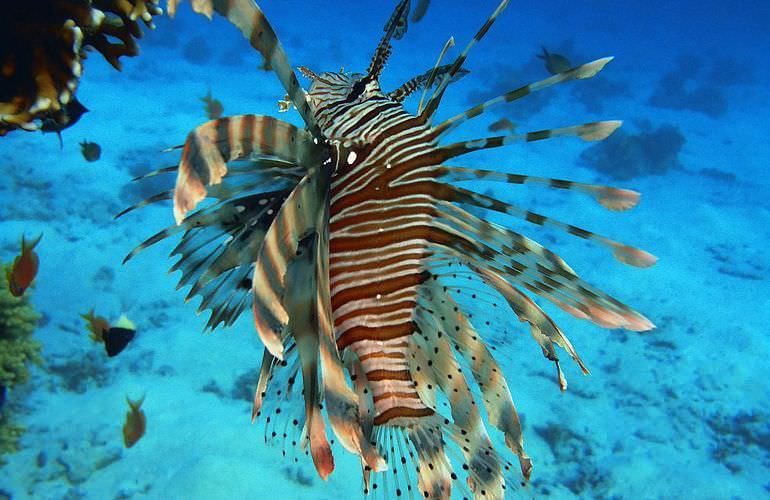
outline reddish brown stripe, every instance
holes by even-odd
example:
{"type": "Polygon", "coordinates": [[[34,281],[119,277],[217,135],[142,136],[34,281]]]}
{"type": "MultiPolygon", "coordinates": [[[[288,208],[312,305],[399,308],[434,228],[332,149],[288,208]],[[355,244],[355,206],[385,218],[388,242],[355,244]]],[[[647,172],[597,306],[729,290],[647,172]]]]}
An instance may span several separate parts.
{"type": "Polygon", "coordinates": [[[412,215],[428,215],[435,216],[435,209],[431,207],[417,206],[396,205],[378,210],[375,214],[370,213],[347,215],[342,217],[330,224],[330,233],[345,229],[348,226],[369,223],[374,223],[383,221],[386,223],[394,223],[398,224],[400,217],[412,215]]]}
{"type": "Polygon", "coordinates": [[[399,181],[404,182],[416,179],[423,179],[427,178],[434,179],[440,178],[448,173],[447,169],[443,167],[439,167],[434,170],[426,171],[416,171],[418,172],[411,171],[406,173],[402,176],[398,178],[399,181]]]}
{"type": "Polygon", "coordinates": [[[395,407],[387,410],[376,417],[373,421],[375,425],[382,425],[386,423],[390,420],[399,417],[416,418],[432,416],[435,412],[429,408],[416,409],[401,407],[395,407]]]}
{"type": "Polygon", "coordinates": [[[390,353],[382,352],[373,352],[359,357],[359,361],[363,361],[369,359],[385,358],[392,359],[405,359],[405,355],[401,352],[388,352],[390,353]]]}
{"type": "MultiPolygon", "coordinates": [[[[408,322],[412,320],[414,311],[413,309],[404,309],[403,311],[399,312],[388,318],[388,323],[394,323],[399,324],[404,322],[408,322]]],[[[361,325],[355,325],[349,327],[343,331],[340,324],[335,323],[335,327],[337,327],[339,331],[338,332],[339,337],[342,337],[348,331],[359,327],[361,325]]]]}
{"type": "Polygon", "coordinates": [[[415,328],[411,321],[402,324],[370,328],[359,326],[354,327],[348,330],[337,339],[337,347],[341,350],[353,343],[364,340],[386,341],[410,335],[414,332],[415,328]]]}
{"type": "MultiPolygon", "coordinates": [[[[455,235],[441,229],[433,228],[425,225],[406,228],[400,231],[389,231],[378,235],[376,242],[377,246],[381,247],[413,239],[424,239],[433,243],[467,252],[477,252],[479,247],[455,235]]],[[[333,238],[330,242],[330,252],[360,251],[369,249],[372,245],[372,241],[370,237],[352,237],[348,238],[333,238]]]]}
{"type": "Polygon", "coordinates": [[[366,373],[366,377],[369,382],[387,380],[412,381],[409,370],[392,371],[390,370],[373,370],[366,373]]]}
{"type": "Polygon", "coordinates": [[[398,398],[402,398],[419,399],[419,395],[415,392],[406,393],[402,392],[387,392],[380,395],[374,396],[373,401],[377,402],[384,399],[393,397],[398,398]]]}
{"type": "MultiPolygon", "coordinates": [[[[345,196],[335,201],[333,205],[333,215],[346,208],[353,207],[371,200],[388,200],[405,196],[426,195],[441,199],[452,199],[446,197],[455,191],[441,183],[430,181],[425,181],[395,186],[391,186],[386,190],[376,191],[373,189],[361,189],[345,196]]],[[[389,179],[383,173],[380,180],[384,182],[389,179]]],[[[393,166],[393,169],[402,168],[393,166]]],[[[404,169],[405,174],[408,169],[404,169]]]]}
{"type": "Polygon", "coordinates": [[[354,317],[367,315],[384,314],[396,311],[400,309],[406,309],[413,310],[416,305],[415,300],[407,300],[376,307],[372,307],[358,308],[334,319],[335,326],[339,326],[347,320],[354,317]]]}
{"type": "Polygon", "coordinates": [[[421,122],[423,121],[418,117],[413,117],[410,119],[398,121],[397,123],[390,127],[381,131],[381,136],[388,137],[394,136],[410,128],[415,128],[416,132],[423,133],[425,129],[421,122]]]}
{"type": "Polygon", "coordinates": [[[229,118],[221,118],[214,122],[212,142],[218,148],[220,153],[226,162],[229,158],[231,149],[230,144],[231,139],[229,131],[229,127],[231,119],[229,118]]]}
{"type": "Polygon", "coordinates": [[[363,298],[376,296],[376,294],[386,295],[421,283],[430,277],[428,272],[415,273],[408,275],[402,276],[377,282],[371,282],[367,285],[346,289],[339,292],[334,295],[331,300],[332,304],[332,310],[336,310],[343,305],[349,302],[363,298]]]}
{"type": "MultiPolygon", "coordinates": [[[[421,267],[419,264],[405,264],[391,268],[378,273],[381,276],[393,276],[405,273],[417,273],[421,267]]],[[[334,287],[342,285],[354,284],[361,281],[362,279],[356,276],[349,276],[342,279],[334,279],[334,287]]],[[[377,278],[368,277],[366,279],[368,283],[375,284],[377,278]]],[[[374,294],[383,292],[377,290],[374,294]]],[[[381,267],[377,262],[376,266],[379,268],[381,267]]],[[[379,233],[383,235],[387,233],[379,233]]],[[[367,285],[359,285],[363,287],[367,285]]]]}
{"type": "Polygon", "coordinates": [[[256,117],[253,115],[244,115],[241,122],[242,136],[242,144],[244,156],[250,155],[253,151],[254,132],[256,123],[256,117]]]}
{"type": "MultiPolygon", "coordinates": [[[[379,253],[383,258],[377,260],[376,264],[369,262],[358,264],[351,263],[346,265],[344,264],[338,265],[330,271],[330,279],[342,273],[356,272],[370,270],[375,265],[379,268],[383,268],[390,265],[398,263],[406,259],[411,259],[423,257],[425,252],[414,252],[411,250],[422,249],[423,245],[410,245],[409,247],[397,248],[399,252],[410,250],[410,252],[406,252],[402,255],[387,258],[387,254],[384,250],[379,253]]],[[[342,259],[331,259],[335,264],[342,259]]],[[[359,260],[358,255],[353,262],[359,260]]]]}
{"type": "MultiPolygon", "coordinates": [[[[334,275],[345,270],[369,269],[372,265],[371,263],[356,265],[360,258],[359,255],[349,255],[345,256],[341,255],[330,255],[330,262],[338,267],[329,271],[334,275]],[[346,266],[343,270],[338,266],[346,266]]],[[[406,252],[410,252],[416,249],[424,249],[423,244],[411,244],[399,248],[399,251],[406,252]]]]}

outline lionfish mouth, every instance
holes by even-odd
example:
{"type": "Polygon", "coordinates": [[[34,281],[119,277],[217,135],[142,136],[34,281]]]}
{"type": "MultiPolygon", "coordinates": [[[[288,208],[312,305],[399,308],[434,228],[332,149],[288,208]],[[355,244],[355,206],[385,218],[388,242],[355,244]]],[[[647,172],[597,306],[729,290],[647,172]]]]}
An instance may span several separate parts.
{"type": "Polygon", "coordinates": [[[434,125],[433,118],[449,85],[465,74],[465,59],[509,3],[503,0],[453,62],[440,64],[453,40],[448,41],[434,67],[385,94],[377,83],[390,53],[392,41],[406,34],[409,0],[401,0],[389,20],[365,76],[354,79],[342,72],[318,75],[303,67],[299,71],[313,82],[308,93],[301,87],[278,39],[259,7],[249,0],[195,1],[196,11],[227,17],[268,61],[305,124],[303,129],[265,115],[242,115],[208,121],[188,134],[178,164],[146,175],[176,174],[176,185],[121,212],[172,198],[177,223],[151,236],[125,258],[177,233],[182,237],[172,254],[180,258],[170,269],[182,271],[179,287],[191,285],[186,300],[201,295],[199,311],[210,310],[207,328],[231,325],[250,305],[256,330],[265,347],[251,417],[265,416],[265,440],[308,451],[321,478],[335,469],[327,426],[345,449],[361,458],[365,494],[382,484],[399,495],[418,489],[425,497],[449,497],[454,486],[467,494],[502,498],[509,463],[486,431],[489,425],[501,432],[526,481],[533,465],[524,450],[521,424],[506,381],[483,335],[506,333],[524,322],[546,358],[554,363],[559,388],[567,387],[556,346],[567,352],[584,374],[589,372],[568,339],[533,298],[543,299],[574,316],[604,327],[643,331],[654,327],[646,317],[586,282],[558,255],[518,232],[489,220],[489,211],[562,231],[610,249],[617,261],[644,268],[656,262],[650,253],[452,183],[479,180],[582,192],[610,210],[626,210],[638,204],[640,194],[625,189],[452,165],[446,163],[471,152],[563,136],[592,141],[606,139],[621,122],[604,121],[547,130],[501,135],[445,144],[442,139],[459,126],[492,108],[566,81],[593,78],[612,58],[600,58],[511,91],[434,125]],[[414,115],[401,103],[416,91],[423,91],[414,115]]]}

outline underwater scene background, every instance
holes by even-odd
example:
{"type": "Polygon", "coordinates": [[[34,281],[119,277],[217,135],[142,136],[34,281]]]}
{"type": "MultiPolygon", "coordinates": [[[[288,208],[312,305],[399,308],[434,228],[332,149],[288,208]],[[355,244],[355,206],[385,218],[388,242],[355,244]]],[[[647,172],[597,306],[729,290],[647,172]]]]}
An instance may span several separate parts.
{"type": "MultiPolygon", "coordinates": [[[[590,242],[492,212],[483,217],[522,232],[560,255],[585,279],[632,305],[657,326],[649,331],[605,330],[550,306],[547,310],[579,351],[591,374],[587,377],[565,356],[562,366],[570,386],[563,392],[523,322],[519,331],[487,335],[521,416],[525,447],[535,466],[529,483],[522,487],[518,467],[506,473],[506,498],[770,498],[769,322],[770,132],[769,4],[765,2],[618,2],[606,0],[548,1],[514,0],[462,66],[470,72],[451,85],[437,113],[437,122],[521,85],[549,77],[542,48],[578,64],[609,55],[616,58],[595,78],[558,85],[489,111],[451,136],[465,139],[490,136],[490,126],[529,131],[602,120],[623,119],[624,126],[601,143],[562,138],[482,151],[461,160],[463,166],[629,188],[643,193],[639,206],[628,212],[607,212],[585,197],[556,190],[469,180],[460,185],[646,249],[660,259],[649,270],[623,266],[590,242]]],[[[211,22],[182,3],[175,17],[155,16],[155,30],[144,30],[139,56],[123,59],[120,73],[94,51],[86,60],[76,97],[90,110],[62,133],[62,148],[55,134],[15,130],[0,138],[0,260],[9,265],[19,253],[22,234],[29,242],[40,234],[38,275],[21,302],[0,291],[2,414],[0,437],[0,498],[361,498],[363,489],[359,458],[334,445],[335,471],[323,482],[304,453],[265,444],[263,423],[249,423],[263,349],[248,311],[230,327],[203,334],[209,313],[196,315],[199,297],[185,304],[186,289],[175,291],[179,276],[168,272],[176,239],[165,240],[122,265],[123,257],[149,236],[175,221],[169,201],[115,218],[125,208],[174,185],[167,175],[131,183],[131,178],[177,163],[179,152],[162,150],[183,144],[188,133],[207,119],[215,98],[226,115],[269,114],[303,127],[296,109],[278,114],[285,90],[234,26],[216,14],[211,22]],[[110,357],[81,316],[90,311],[135,333],[110,357]],[[79,145],[84,140],[100,145],[98,156],[79,145]]],[[[260,0],[260,4],[293,64],[315,71],[365,71],[396,1],[260,0]]],[[[430,68],[450,35],[458,42],[446,59],[451,63],[499,2],[434,0],[422,18],[398,41],[379,81],[387,91],[430,68]]],[[[405,101],[407,110],[416,110],[419,92],[405,101]]]]}

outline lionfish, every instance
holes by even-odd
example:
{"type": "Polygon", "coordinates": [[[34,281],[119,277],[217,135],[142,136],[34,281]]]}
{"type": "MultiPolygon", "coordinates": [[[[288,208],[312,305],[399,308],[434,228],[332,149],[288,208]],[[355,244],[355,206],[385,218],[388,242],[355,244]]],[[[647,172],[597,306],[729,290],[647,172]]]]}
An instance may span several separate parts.
{"type": "Polygon", "coordinates": [[[442,137],[490,108],[565,81],[591,78],[613,58],[598,59],[503,94],[435,125],[432,120],[449,85],[463,74],[465,59],[510,2],[503,0],[451,64],[440,64],[453,39],[448,41],[434,67],[390,92],[382,91],[378,80],[391,52],[392,41],[406,34],[409,0],[401,0],[388,21],[366,73],[299,71],[312,82],[308,91],[302,88],[270,23],[252,0],[197,0],[193,8],[210,16],[214,11],[234,23],[275,72],[305,125],[304,129],[266,115],[244,115],[221,118],[200,125],[187,135],[178,164],[143,176],[176,173],[176,186],[123,211],[171,199],[176,223],[149,238],[126,257],[175,234],[183,234],[172,254],[182,256],[170,269],[183,271],[178,287],[192,285],[186,299],[202,296],[199,311],[210,310],[207,328],[230,326],[249,305],[264,349],[251,418],[265,418],[265,440],[309,455],[323,480],[335,469],[331,447],[335,439],[348,451],[361,457],[364,493],[393,491],[396,496],[450,497],[453,485],[468,496],[502,497],[510,464],[493,444],[487,426],[500,430],[526,481],[533,466],[523,447],[522,427],[505,378],[479,331],[493,329],[484,311],[467,309],[463,293],[495,310],[500,296],[520,322],[526,323],[545,357],[555,364],[559,387],[567,389],[556,347],[562,347],[586,375],[588,371],[567,338],[529,294],[542,297],[572,315],[604,327],[643,331],[655,327],[646,317],[582,280],[558,255],[521,234],[477,215],[493,211],[560,230],[611,249],[616,259],[636,267],[649,267],[657,259],[644,251],[450,183],[477,179],[584,192],[610,210],[627,210],[638,203],[640,195],[631,190],[451,165],[451,160],[475,151],[563,136],[575,136],[588,141],[606,139],[621,123],[614,120],[444,144],[442,137]],[[415,115],[404,109],[403,100],[420,89],[424,92],[415,115]]]}

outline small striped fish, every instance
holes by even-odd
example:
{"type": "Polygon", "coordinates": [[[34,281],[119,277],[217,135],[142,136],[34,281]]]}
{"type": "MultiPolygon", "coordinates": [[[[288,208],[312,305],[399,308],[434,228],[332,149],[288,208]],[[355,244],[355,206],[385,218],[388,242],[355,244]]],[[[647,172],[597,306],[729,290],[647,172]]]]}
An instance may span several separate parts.
{"type": "Polygon", "coordinates": [[[549,226],[606,247],[623,263],[644,268],[656,262],[654,256],[631,246],[452,184],[457,181],[478,180],[537,185],[587,194],[610,210],[627,210],[638,203],[640,194],[624,189],[456,166],[451,161],[470,152],[562,136],[574,136],[589,141],[605,139],[621,124],[615,120],[445,144],[444,135],[490,108],[562,82],[589,78],[601,71],[611,58],[598,59],[506,93],[437,124],[432,120],[449,85],[463,74],[466,57],[509,3],[503,0],[452,64],[440,64],[451,39],[432,69],[388,93],[380,89],[379,78],[391,51],[392,41],[405,35],[410,1],[401,0],[386,25],[366,73],[299,71],[312,82],[307,92],[300,85],[282,47],[261,10],[250,0],[197,0],[193,8],[210,16],[215,12],[234,23],[275,72],[305,124],[302,129],[268,116],[244,115],[212,120],[192,130],[182,148],[180,162],[142,177],[176,173],[175,187],[128,208],[125,212],[163,200],[173,200],[176,224],[150,237],[125,258],[179,232],[182,239],[172,253],[181,257],[171,269],[183,272],[178,287],[191,286],[186,299],[201,295],[200,310],[211,311],[207,327],[230,326],[249,306],[264,349],[251,419],[265,418],[265,441],[283,443],[284,453],[307,452],[324,480],[334,470],[333,439],[361,459],[365,494],[377,490],[391,496],[450,497],[453,486],[466,496],[504,497],[505,473],[511,466],[487,432],[490,426],[501,432],[526,481],[533,466],[523,447],[522,429],[506,380],[480,333],[500,331],[502,324],[526,323],[546,358],[555,364],[560,389],[567,389],[556,346],[565,350],[585,374],[589,372],[565,335],[531,296],[543,298],[574,316],[607,328],[650,330],[654,325],[641,314],[582,280],[558,255],[513,230],[475,215],[494,211],[540,226],[549,226]],[[416,115],[406,111],[401,102],[420,89],[423,93],[416,115]],[[497,312],[506,303],[514,315],[497,312]]]}

